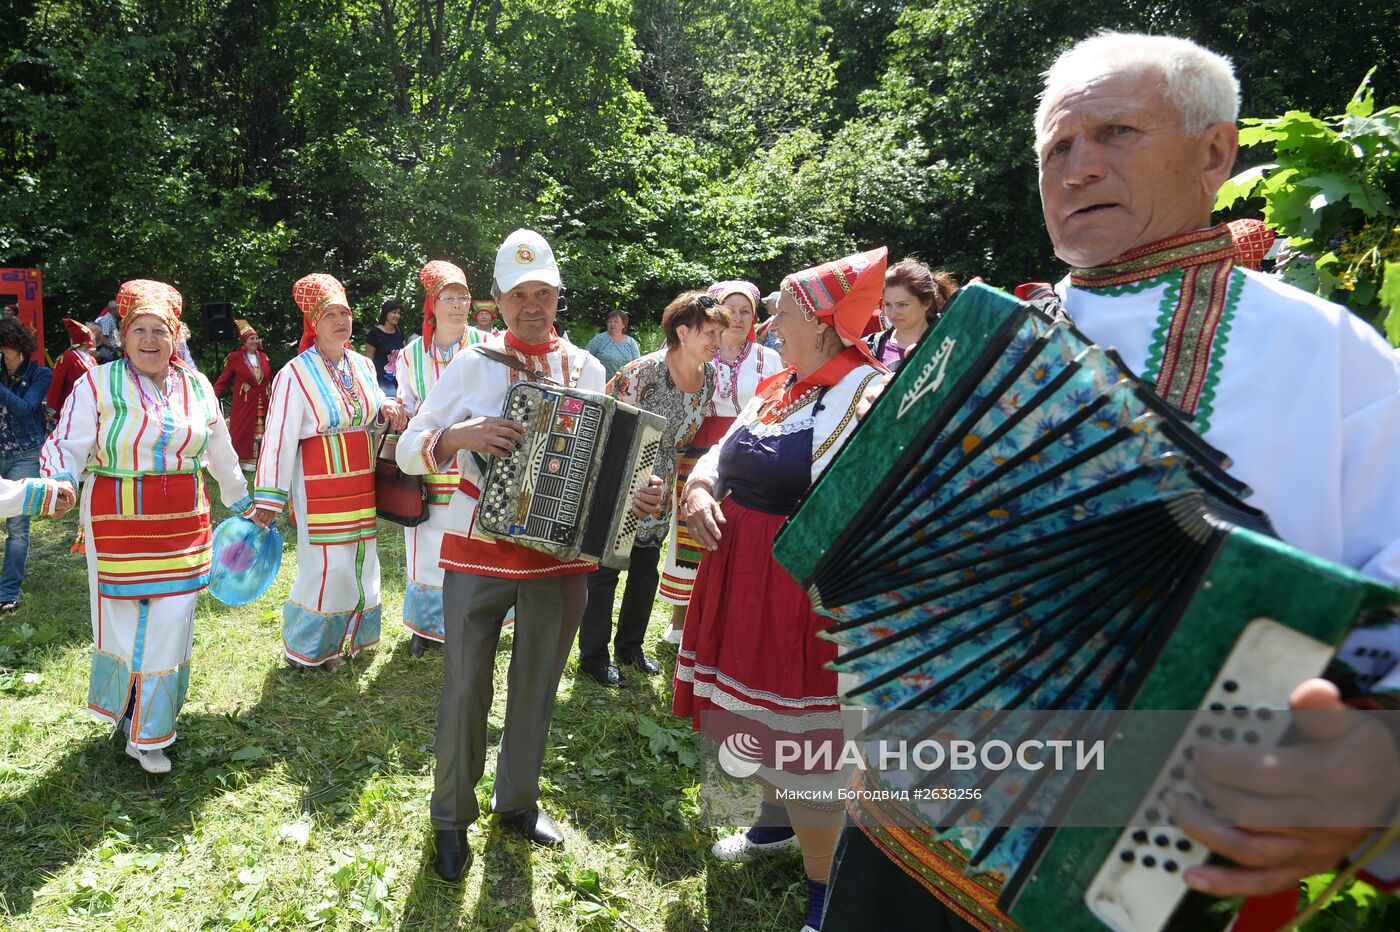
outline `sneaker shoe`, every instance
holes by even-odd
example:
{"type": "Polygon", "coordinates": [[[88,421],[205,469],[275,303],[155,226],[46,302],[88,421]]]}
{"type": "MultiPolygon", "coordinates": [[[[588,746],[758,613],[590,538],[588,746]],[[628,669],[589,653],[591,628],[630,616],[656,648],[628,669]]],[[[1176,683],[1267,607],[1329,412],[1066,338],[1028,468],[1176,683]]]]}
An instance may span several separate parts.
{"type": "Polygon", "coordinates": [[[138,761],[143,770],[152,774],[165,774],[171,771],[171,761],[162,749],[141,749],[132,743],[128,742],[125,748],[127,754],[138,761]]]}
{"type": "Polygon", "coordinates": [[[711,848],[712,854],[720,860],[742,862],[749,861],[765,855],[798,849],[798,840],[795,833],[787,838],[764,844],[755,843],[748,838],[747,830],[717,841],[711,848]]]}
{"type": "Polygon", "coordinates": [[[683,635],[683,630],[679,629],[671,628],[664,634],[663,639],[666,643],[678,646],[682,643],[683,635]]]}

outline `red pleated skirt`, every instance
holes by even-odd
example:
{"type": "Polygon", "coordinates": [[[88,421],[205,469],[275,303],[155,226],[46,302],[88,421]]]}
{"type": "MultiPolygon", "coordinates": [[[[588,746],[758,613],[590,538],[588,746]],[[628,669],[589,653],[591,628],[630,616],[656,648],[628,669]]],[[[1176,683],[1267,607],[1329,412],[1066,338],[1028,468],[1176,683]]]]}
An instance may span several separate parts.
{"type": "Polygon", "coordinates": [[[732,711],[831,712],[838,709],[836,673],[824,667],[836,657],[836,646],[815,636],[832,621],[813,613],[807,593],[772,559],[772,544],[785,517],[747,509],[728,497],[721,506],[727,523],[722,526],[719,548],[702,559],[686,619],[676,668],[673,713],[691,718],[694,729],[701,730],[700,714],[713,708],[732,711]]]}

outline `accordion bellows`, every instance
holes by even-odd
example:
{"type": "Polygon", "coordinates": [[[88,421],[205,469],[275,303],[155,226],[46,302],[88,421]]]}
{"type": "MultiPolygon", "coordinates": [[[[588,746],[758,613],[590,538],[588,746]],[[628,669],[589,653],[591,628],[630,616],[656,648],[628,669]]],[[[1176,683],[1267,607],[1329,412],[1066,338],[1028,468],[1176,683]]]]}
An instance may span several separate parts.
{"type": "MultiPolygon", "coordinates": [[[[1198,709],[1243,629],[1262,615],[1330,645],[1362,614],[1394,610],[1395,591],[1273,540],[1267,518],[1241,501],[1249,490],[1226,473],[1227,458],[1207,444],[1112,352],[1095,346],[1073,328],[984,285],[967,287],[917,348],[776,540],[775,557],[810,593],[815,609],[835,622],[819,635],[837,643],[844,702],[876,711],[862,738],[919,738],[891,730],[900,710],[1003,710],[1042,713],[1098,709],[1101,734],[1116,726],[1115,709],[1198,709]]],[[[1115,829],[1043,829],[1095,780],[1046,771],[1029,780],[978,771],[879,777],[887,783],[980,788],[981,802],[913,807],[934,838],[952,841],[962,853],[962,873],[1000,877],[1001,909],[1028,928],[1101,928],[1080,902],[1120,837],[1115,829]]],[[[1159,742],[1142,750],[1165,764],[1172,745],[1159,742]]]]}
{"type": "Polygon", "coordinates": [[[628,565],[639,521],[631,512],[632,496],[647,482],[656,465],[666,419],[599,393],[521,381],[508,390],[502,415],[525,425],[525,441],[509,456],[492,458],[485,476],[476,521],[483,533],[568,561],[581,559],[620,569],[628,565]]]}

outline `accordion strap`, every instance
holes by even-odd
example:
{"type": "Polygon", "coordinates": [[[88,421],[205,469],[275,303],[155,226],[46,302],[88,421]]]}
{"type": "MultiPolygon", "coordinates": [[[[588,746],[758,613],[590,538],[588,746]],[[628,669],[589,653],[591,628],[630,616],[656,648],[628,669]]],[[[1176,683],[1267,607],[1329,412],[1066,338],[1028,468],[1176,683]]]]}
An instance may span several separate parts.
{"type": "Polygon", "coordinates": [[[502,364],[512,369],[526,374],[531,381],[536,381],[558,386],[561,384],[542,372],[536,371],[523,363],[514,356],[478,344],[470,348],[474,351],[494,361],[502,364]]]}

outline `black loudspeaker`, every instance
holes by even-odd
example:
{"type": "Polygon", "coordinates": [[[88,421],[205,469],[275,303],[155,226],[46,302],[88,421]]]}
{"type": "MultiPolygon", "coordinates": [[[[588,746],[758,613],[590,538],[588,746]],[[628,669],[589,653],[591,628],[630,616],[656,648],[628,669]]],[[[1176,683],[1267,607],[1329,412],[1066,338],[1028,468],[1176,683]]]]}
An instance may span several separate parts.
{"type": "Polygon", "coordinates": [[[205,302],[203,306],[203,337],[206,342],[227,342],[238,343],[237,328],[234,322],[232,304],[228,302],[205,302]]]}

